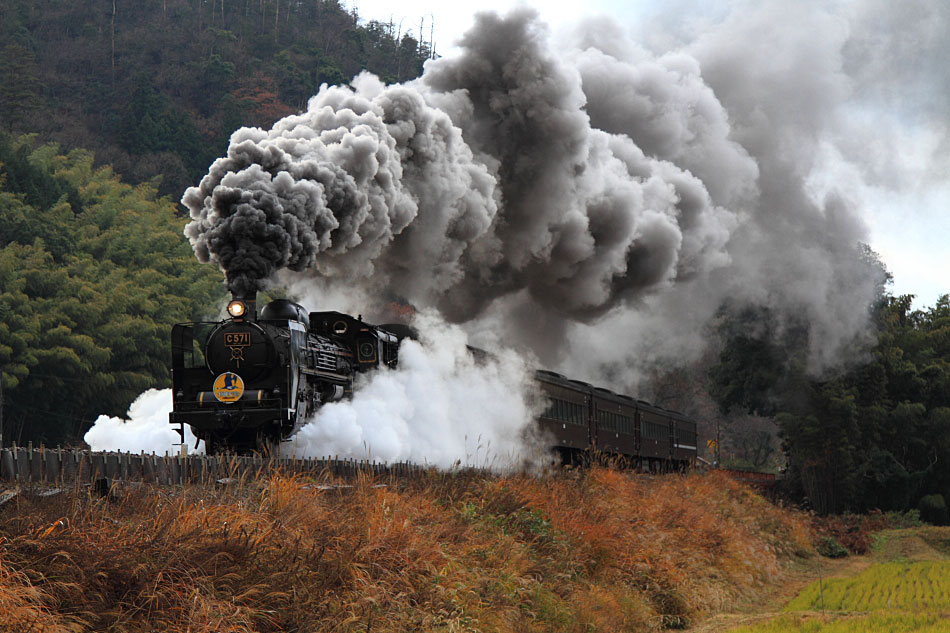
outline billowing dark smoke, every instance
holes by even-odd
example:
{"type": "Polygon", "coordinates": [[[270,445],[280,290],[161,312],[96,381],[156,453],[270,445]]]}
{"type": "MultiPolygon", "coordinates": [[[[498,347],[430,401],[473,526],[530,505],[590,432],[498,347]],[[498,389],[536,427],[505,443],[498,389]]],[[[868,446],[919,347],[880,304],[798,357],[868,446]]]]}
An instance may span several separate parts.
{"type": "Polygon", "coordinates": [[[503,205],[492,234],[499,240],[502,258],[497,264],[469,259],[464,281],[454,286],[441,307],[457,320],[479,312],[494,298],[525,290],[533,301],[568,318],[588,319],[650,291],[727,263],[724,247],[736,220],[732,212],[714,205],[702,182],[674,164],[647,156],[628,136],[612,134],[593,126],[578,67],[560,60],[549,51],[543,27],[531,12],[521,11],[508,16],[482,15],[462,42],[465,51],[458,57],[429,65],[421,83],[431,101],[450,112],[476,154],[498,162],[496,171],[503,205]]]}
{"type": "Polygon", "coordinates": [[[810,4],[796,20],[782,19],[780,3],[768,3],[728,14],[699,34],[673,31],[651,51],[632,44],[616,26],[604,20],[589,22],[554,53],[545,29],[533,10],[481,15],[461,43],[462,54],[428,63],[422,79],[390,87],[363,73],[348,87],[322,87],[303,114],[284,118],[268,131],[244,128],[234,133],[227,153],[183,199],[194,218],[185,230],[200,260],[219,263],[236,293],[261,288],[280,270],[280,281],[381,302],[398,295],[418,306],[436,307],[446,317],[529,347],[550,364],[565,359],[592,378],[616,367],[637,368],[670,358],[687,359],[701,350],[705,326],[725,301],[766,306],[809,322],[813,367],[825,367],[866,328],[866,307],[881,279],[879,271],[858,256],[866,231],[847,195],[812,182],[819,155],[841,127],[841,109],[854,85],[848,73],[867,81],[867,68],[844,69],[842,50],[862,51],[840,18],[810,4]]]}
{"type": "Polygon", "coordinates": [[[282,119],[270,131],[242,128],[233,134],[227,156],[216,161],[198,187],[186,190],[183,200],[195,219],[185,228],[200,261],[215,260],[224,270],[231,290],[240,293],[258,289],[280,268],[336,277],[371,278],[377,261],[395,253],[397,235],[411,247],[413,234],[441,230],[442,248],[430,258],[437,279],[452,275],[459,246],[486,231],[497,209],[491,196],[495,183],[485,167],[476,162],[446,114],[427,106],[417,91],[402,87],[384,88],[368,75],[357,82],[364,88],[357,93],[345,88],[324,89],[312,100],[307,113],[282,119]],[[414,223],[426,228],[406,230],[414,223]]]}
{"type": "Polygon", "coordinates": [[[545,34],[533,11],[519,11],[506,18],[484,14],[464,41],[466,51],[461,57],[432,63],[422,80],[409,85],[384,87],[373,76],[361,75],[350,88],[323,88],[302,115],[287,117],[267,132],[244,128],[233,135],[227,157],[217,160],[199,186],[188,190],[183,199],[195,220],[185,229],[201,260],[215,259],[223,268],[233,291],[253,290],[283,268],[309,275],[368,284],[422,305],[437,305],[453,320],[463,321],[477,315],[496,297],[526,291],[538,304],[572,318],[590,318],[640,293],[727,263],[724,247],[735,221],[733,212],[715,206],[701,181],[673,164],[646,156],[628,137],[609,134],[590,125],[578,70],[557,60],[546,48],[545,34]]]}

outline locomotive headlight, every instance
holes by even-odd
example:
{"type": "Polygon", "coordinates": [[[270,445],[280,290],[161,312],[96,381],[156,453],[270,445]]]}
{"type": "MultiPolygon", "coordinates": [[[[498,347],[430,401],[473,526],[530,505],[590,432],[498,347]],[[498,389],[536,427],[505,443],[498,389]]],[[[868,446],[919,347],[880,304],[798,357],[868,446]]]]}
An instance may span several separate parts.
{"type": "Polygon", "coordinates": [[[244,302],[237,300],[233,300],[228,304],[227,309],[228,313],[234,318],[239,318],[245,315],[246,309],[244,302]]]}

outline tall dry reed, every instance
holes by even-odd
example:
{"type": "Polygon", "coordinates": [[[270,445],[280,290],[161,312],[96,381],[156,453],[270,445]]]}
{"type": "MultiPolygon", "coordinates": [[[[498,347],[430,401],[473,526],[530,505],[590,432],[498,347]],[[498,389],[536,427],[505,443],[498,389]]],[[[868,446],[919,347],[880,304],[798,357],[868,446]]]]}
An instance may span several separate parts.
{"type": "Polygon", "coordinates": [[[223,487],[122,489],[106,499],[78,491],[47,499],[26,495],[0,509],[0,631],[186,631],[195,633],[233,631],[493,631],[517,633],[536,631],[637,631],[677,627],[779,580],[787,560],[810,552],[805,518],[775,507],[727,478],[711,475],[648,477],[596,469],[544,478],[517,476],[494,478],[471,473],[429,473],[413,480],[380,482],[365,478],[341,488],[317,487],[312,479],[272,474],[223,487]]]}

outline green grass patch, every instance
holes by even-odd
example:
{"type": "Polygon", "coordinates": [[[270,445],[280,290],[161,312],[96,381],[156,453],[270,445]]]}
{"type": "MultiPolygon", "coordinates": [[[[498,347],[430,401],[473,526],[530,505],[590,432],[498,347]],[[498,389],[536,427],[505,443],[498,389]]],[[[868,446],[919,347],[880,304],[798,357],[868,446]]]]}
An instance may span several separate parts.
{"type": "Polygon", "coordinates": [[[944,556],[950,556],[950,530],[944,527],[929,527],[918,530],[919,535],[924,542],[944,556]]]}
{"type": "MultiPolygon", "coordinates": [[[[950,610],[950,562],[886,563],[874,565],[854,577],[827,580],[823,584],[823,609],[831,611],[864,612],[883,610],[927,611],[936,610],[950,610]]],[[[786,606],[786,611],[822,610],[822,596],[818,582],[810,585],[786,606]]]]}
{"type": "Polygon", "coordinates": [[[896,613],[898,614],[880,614],[852,617],[810,617],[795,615],[788,615],[760,624],[733,629],[730,633],[911,633],[946,633],[950,628],[950,620],[947,616],[934,613],[918,615],[896,613]]]}

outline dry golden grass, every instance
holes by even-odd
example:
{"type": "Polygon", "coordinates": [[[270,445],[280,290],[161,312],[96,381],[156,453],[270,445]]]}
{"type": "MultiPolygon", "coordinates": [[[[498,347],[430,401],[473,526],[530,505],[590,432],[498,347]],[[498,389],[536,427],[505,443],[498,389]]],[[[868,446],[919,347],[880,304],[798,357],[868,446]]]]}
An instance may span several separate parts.
{"type": "Polygon", "coordinates": [[[78,491],[46,499],[25,496],[0,508],[0,631],[315,631],[440,631],[557,632],[638,631],[680,627],[704,613],[723,608],[779,579],[786,561],[811,552],[805,518],[773,506],[727,478],[710,474],[653,478],[595,469],[543,478],[431,473],[425,477],[381,487],[366,478],[343,490],[318,490],[306,479],[274,476],[217,489],[203,487],[129,490],[103,500],[78,491]]]}

